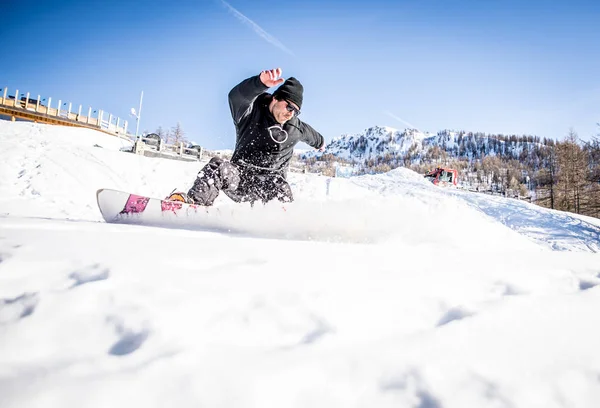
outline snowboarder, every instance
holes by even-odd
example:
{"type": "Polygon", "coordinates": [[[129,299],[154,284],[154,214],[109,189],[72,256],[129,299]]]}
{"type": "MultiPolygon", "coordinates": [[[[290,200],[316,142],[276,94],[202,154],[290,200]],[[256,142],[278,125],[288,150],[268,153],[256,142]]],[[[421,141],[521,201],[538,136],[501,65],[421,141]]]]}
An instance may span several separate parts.
{"type": "Polygon", "coordinates": [[[298,119],[303,99],[303,85],[296,79],[291,77],[284,81],[281,68],[264,71],[239,83],[229,93],[229,104],[236,131],[236,145],[231,161],[214,158],[200,171],[193,185],[187,194],[179,193],[173,194],[168,198],[206,206],[211,206],[221,190],[235,202],[266,202],[277,199],[283,202],[292,202],[293,195],[286,178],[294,147],[300,140],[323,152],[326,143],[323,136],[307,124],[298,119]],[[269,88],[282,84],[272,95],[266,92],[269,88]]]}

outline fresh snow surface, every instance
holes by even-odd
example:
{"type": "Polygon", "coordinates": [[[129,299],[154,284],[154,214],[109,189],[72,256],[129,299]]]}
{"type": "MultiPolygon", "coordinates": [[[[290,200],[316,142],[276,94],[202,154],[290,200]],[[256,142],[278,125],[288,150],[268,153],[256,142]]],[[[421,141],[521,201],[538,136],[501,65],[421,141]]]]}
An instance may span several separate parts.
{"type": "MultiPolygon", "coordinates": [[[[532,408],[597,407],[600,400],[600,227],[597,220],[545,209],[519,201],[435,187],[411,171],[401,168],[386,174],[345,179],[289,174],[296,199],[283,213],[279,205],[255,209],[254,223],[271,224],[267,237],[249,228],[246,234],[108,224],[103,221],[95,203],[95,190],[108,187],[162,198],[174,188],[188,189],[201,164],[142,157],[119,151],[127,142],[94,131],[24,123],[0,122],[0,407],[127,407],[307,407],[532,408]],[[327,234],[327,224],[338,232],[327,234]]],[[[249,209],[220,196],[216,206],[243,212],[249,209]]]]}

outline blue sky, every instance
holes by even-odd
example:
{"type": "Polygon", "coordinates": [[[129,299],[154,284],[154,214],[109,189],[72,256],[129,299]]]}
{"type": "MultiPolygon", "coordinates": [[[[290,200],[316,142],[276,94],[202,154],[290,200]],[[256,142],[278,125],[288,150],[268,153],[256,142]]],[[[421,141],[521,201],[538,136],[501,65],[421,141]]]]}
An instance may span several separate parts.
{"type": "Polygon", "coordinates": [[[30,2],[3,0],[1,6],[3,49],[0,71],[0,87],[24,91],[99,109],[130,120],[130,128],[135,131],[135,119],[128,116],[130,107],[138,107],[141,90],[145,91],[140,130],[153,131],[159,126],[170,129],[179,121],[190,139],[210,149],[232,148],[235,140],[226,94],[238,82],[265,69],[282,67],[284,76],[296,76],[305,86],[305,95],[301,118],[321,132],[328,141],[344,133],[358,133],[371,126],[414,127],[426,132],[448,129],[510,134],[529,134],[562,139],[572,127],[584,141],[599,132],[600,118],[600,1],[416,1],[349,1],[333,0],[271,1],[212,0],[180,1],[92,1],[30,2]]]}

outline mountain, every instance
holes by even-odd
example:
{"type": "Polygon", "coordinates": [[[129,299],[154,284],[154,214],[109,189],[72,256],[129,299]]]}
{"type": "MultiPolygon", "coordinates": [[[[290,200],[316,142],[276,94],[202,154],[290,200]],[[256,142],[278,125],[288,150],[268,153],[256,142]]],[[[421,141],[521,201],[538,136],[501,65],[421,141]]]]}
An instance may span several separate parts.
{"type": "Polygon", "coordinates": [[[384,127],[376,126],[365,130],[364,132],[352,135],[344,135],[333,140],[327,145],[327,152],[335,156],[348,161],[362,161],[389,154],[400,156],[407,154],[414,144],[422,144],[425,139],[428,135],[415,130],[409,129],[402,131],[389,127],[384,127]]]}
{"type": "Polygon", "coordinates": [[[364,164],[371,160],[376,160],[387,157],[389,161],[419,163],[434,158],[443,151],[451,158],[481,159],[486,156],[507,156],[513,159],[522,158],[524,152],[529,152],[541,146],[541,138],[530,136],[520,136],[488,135],[481,133],[451,130],[442,130],[436,133],[425,133],[415,129],[408,129],[400,130],[383,126],[374,126],[360,133],[343,135],[332,140],[327,146],[325,153],[317,152],[306,152],[305,158],[319,157],[325,154],[330,154],[345,161],[364,164]]]}

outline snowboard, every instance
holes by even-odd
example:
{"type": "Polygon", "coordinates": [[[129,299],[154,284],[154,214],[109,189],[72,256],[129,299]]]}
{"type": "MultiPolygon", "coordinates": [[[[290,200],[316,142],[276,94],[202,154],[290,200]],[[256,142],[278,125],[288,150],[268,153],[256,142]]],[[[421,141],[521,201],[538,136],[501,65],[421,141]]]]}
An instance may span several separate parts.
{"type": "MultiPolygon", "coordinates": [[[[146,196],[128,192],[110,189],[101,189],[96,192],[98,206],[103,218],[107,223],[128,224],[172,228],[179,228],[220,232],[257,233],[265,232],[264,217],[273,219],[273,207],[265,214],[266,209],[254,209],[247,205],[235,203],[220,207],[208,207],[146,196]],[[259,216],[263,213],[263,223],[259,216]]],[[[276,219],[279,215],[285,217],[285,209],[280,206],[274,210],[276,219]]]]}
{"type": "Polygon", "coordinates": [[[99,189],[97,193],[97,203],[102,216],[107,223],[130,224],[153,227],[224,233],[230,235],[266,238],[301,240],[315,240],[333,242],[374,242],[385,237],[393,226],[387,222],[383,225],[373,222],[370,211],[364,212],[364,203],[360,201],[341,206],[335,203],[303,202],[286,203],[285,206],[276,201],[253,206],[248,203],[223,202],[209,207],[150,197],[134,193],[110,189],[99,189]]]}
{"type": "Polygon", "coordinates": [[[105,221],[111,223],[130,223],[128,224],[144,223],[148,224],[161,221],[166,219],[171,220],[178,218],[189,218],[193,216],[202,216],[203,214],[220,213],[217,209],[211,207],[207,207],[176,201],[172,201],[145,196],[118,190],[108,189],[99,189],[96,194],[99,209],[105,221]]]}

